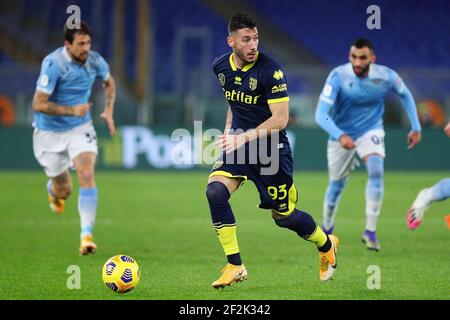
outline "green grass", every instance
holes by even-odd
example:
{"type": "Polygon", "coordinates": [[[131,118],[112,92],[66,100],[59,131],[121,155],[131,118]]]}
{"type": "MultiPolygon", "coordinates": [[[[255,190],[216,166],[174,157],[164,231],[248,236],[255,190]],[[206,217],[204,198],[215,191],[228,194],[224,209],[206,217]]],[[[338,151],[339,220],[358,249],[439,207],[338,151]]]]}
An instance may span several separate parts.
{"type": "MultiPolygon", "coordinates": [[[[268,211],[257,209],[258,195],[252,183],[245,184],[232,198],[232,205],[238,224],[238,238],[243,260],[249,272],[249,280],[221,290],[214,290],[210,286],[226,262],[222,250],[211,225],[208,206],[204,194],[207,172],[98,172],[97,177],[100,199],[95,232],[98,254],[85,257],[78,256],[79,236],[79,222],[77,210],[77,190],[68,201],[66,212],[59,217],[50,212],[46,201],[45,176],[42,172],[0,172],[0,262],[1,268],[0,299],[450,299],[450,278],[447,273],[450,260],[448,247],[450,233],[443,221],[444,216],[450,213],[450,201],[432,204],[420,229],[413,232],[406,228],[405,219],[407,210],[419,189],[433,184],[447,174],[443,172],[387,172],[385,179],[385,198],[378,229],[382,249],[379,253],[368,251],[359,240],[364,227],[364,191],[366,180],[365,172],[354,172],[342,198],[337,218],[336,232],[340,238],[339,264],[333,281],[320,283],[318,273],[318,254],[313,245],[299,238],[291,231],[278,228],[273,222],[268,211]],[[133,257],[141,264],[141,281],[136,290],[124,295],[115,294],[105,287],[101,280],[101,267],[109,257],[122,253],[133,257]],[[69,275],[65,272],[70,265],[78,265],[81,270],[81,290],[69,290],[65,284],[69,275]],[[381,271],[381,290],[369,290],[366,285],[369,275],[366,269],[371,265],[378,265],[381,271]]],[[[326,172],[309,173],[296,172],[296,185],[300,194],[299,208],[309,212],[320,222],[323,197],[327,182],[326,172]]]]}

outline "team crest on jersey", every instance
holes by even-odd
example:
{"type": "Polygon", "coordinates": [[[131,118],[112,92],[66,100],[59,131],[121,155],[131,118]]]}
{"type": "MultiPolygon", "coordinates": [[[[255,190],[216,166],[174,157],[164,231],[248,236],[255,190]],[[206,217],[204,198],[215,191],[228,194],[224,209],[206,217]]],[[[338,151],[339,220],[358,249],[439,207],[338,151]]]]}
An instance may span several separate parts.
{"type": "Polygon", "coordinates": [[[284,75],[282,71],[280,70],[278,70],[274,72],[273,76],[276,80],[280,80],[282,79],[284,75]]]}
{"type": "Polygon", "coordinates": [[[380,79],[372,79],[371,81],[374,85],[378,85],[383,81],[380,79]]]}
{"type": "Polygon", "coordinates": [[[218,76],[219,81],[222,86],[226,85],[225,84],[225,75],[222,73],[221,72],[218,76]]]}
{"type": "Polygon", "coordinates": [[[257,87],[257,79],[250,77],[249,82],[249,87],[253,92],[257,87]]]}
{"type": "Polygon", "coordinates": [[[235,82],[234,83],[238,85],[242,85],[242,81],[241,77],[237,76],[235,78],[235,82]]]}

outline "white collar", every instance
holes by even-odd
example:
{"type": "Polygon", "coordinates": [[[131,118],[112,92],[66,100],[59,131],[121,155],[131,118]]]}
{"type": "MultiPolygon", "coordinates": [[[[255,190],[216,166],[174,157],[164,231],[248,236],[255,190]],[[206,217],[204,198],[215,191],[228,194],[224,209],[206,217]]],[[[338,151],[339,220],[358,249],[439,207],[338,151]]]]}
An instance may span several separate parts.
{"type": "Polygon", "coordinates": [[[63,56],[67,59],[68,62],[71,62],[72,60],[72,59],[67,51],[66,45],[65,47],[64,45],[62,52],[63,56]]]}
{"type": "Polygon", "coordinates": [[[354,71],[351,63],[349,62],[347,65],[347,67],[350,73],[356,78],[361,80],[365,79],[369,79],[373,77],[375,72],[376,72],[374,65],[374,63],[371,64],[369,68],[369,71],[367,76],[363,78],[360,78],[360,77],[356,75],[354,71]]]}

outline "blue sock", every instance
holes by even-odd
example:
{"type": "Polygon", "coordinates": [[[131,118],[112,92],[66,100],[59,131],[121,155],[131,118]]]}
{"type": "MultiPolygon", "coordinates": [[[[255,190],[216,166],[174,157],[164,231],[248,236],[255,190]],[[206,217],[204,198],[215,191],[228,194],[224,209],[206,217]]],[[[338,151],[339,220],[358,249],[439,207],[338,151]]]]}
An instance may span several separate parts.
{"type": "Polygon", "coordinates": [[[343,190],[349,178],[345,178],[340,180],[330,180],[325,195],[325,199],[323,207],[323,228],[326,233],[331,233],[334,226],[337,209],[343,190]]]}
{"type": "Polygon", "coordinates": [[[383,182],[384,170],[384,160],[381,156],[377,155],[372,155],[367,158],[366,164],[368,175],[368,182],[366,188],[366,230],[374,232],[376,229],[377,220],[381,210],[381,206],[383,198],[384,188],[383,182]]]}
{"type": "Polygon", "coordinates": [[[81,228],[81,237],[84,237],[86,235],[92,235],[96,216],[98,197],[97,188],[80,188],[79,192],[78,205],[79,212],[80,216],[81,228]]]}
{"type": "Polygon", "coordinates": [[[431,187],[430,190],[431,201],[441,201],[446,199],[450,197],[450,178],[446,178],[441,180],[436,184],[431,187]]]}

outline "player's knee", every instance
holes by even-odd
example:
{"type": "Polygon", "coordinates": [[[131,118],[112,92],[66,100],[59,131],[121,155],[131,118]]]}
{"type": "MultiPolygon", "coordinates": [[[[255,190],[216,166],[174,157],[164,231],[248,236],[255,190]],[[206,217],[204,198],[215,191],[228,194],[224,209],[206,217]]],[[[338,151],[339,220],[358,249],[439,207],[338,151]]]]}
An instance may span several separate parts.
{"type": "Polygon", "coordinates": [[[227,188],[224,184],[220,182],[215,181],[213,182],[212,182],[207,185],[206,194],[207,199],[210,204],[224,203],[228,201],[230,197],[230,194],[227,188]]]}
{"type": "Polygon", "coordinates": [[[373,155],[369,156],[366,162],[366,163],[369,179],[375,180],[379,180],[383,179],[384,171],[384,166],[383,162],[384,162],[383,158],[379,155],[373,155]]]}
{"type": "Polygon", "coordinates": [[[56,197],[63,199],[67,199],[69,197],[73,190],[71,184],[67,183],[58,185],[55,184],[52,191],[56,197]]]}
{"type": "Polygon", "coordinates": [[[329,185],[327,191],[327,196],[328,202],[332,203],[336,202],[346,184],[348,179],[346,178],[342,178],[344,179],[336,180],[330,180],[329,185]]]}
{"type": "Polygon", "coordinates": [[[77,173],[79,179],[80,185],[85,186],[89,186],[93,184],[94,180],[94,170],[90,168],[82,168],[78,170],[77,173]]]}
{"type": "Polygon", "coordinates": [[[347,178],[342,178],[344,179],[336,180],[330,180],[329,187],[330,191],[334,193],[340,193],[345,186],[347,181],[347,178]]]}
{"type": "Polygon", "coordinates": [[[291,214],[287,216],[283,216],[274,212],[272,212],[272,217],[277,226],[281,227],[282,228],[286,228],[290,229],[294,228],[294,227],[296,223],[299,218],[300,213],[296,210],[294,210],[291,214]]]}

